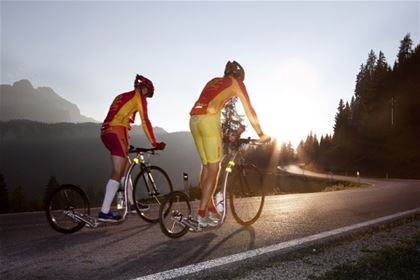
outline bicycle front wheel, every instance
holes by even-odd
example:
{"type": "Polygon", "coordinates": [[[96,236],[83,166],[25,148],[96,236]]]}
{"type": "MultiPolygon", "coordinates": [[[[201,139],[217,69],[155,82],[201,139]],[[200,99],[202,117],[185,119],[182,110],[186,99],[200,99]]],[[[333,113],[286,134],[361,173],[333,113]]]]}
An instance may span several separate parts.
{"type": "Polygon", "coordinates": [[[77,219],[77,216],[90,215],[90,211],[88,199],[85,193],[77,186],[67,184],[59,187],[52,192],[46,199],[46,214],[48,222],[52,228],[62,233],[73,233],[84,227],[85,223],[79,219],[77,219]]]}
{"type": "Polygon", "coordinates": [[[151,223],[155,223],[159,221],[159,210],[160,206],[169,193],[171,193],[173,189],[172,183],[168,175],[162,168],[155,166],[149,166],[148,170],[144,169],[138,174],[134,182],[133,191],[133,197],[134,201],[137,201],[136,206],[137,213],[146,221],[151,223]]]}
{"type": "Polygon", "coordinates": [[[238,223],[245,226],[253,224],[260,216],[263,208],[265,196],[263,184],[263,177],[260,171],[253,165],[240,165],[232,175],[232,177],[229,183],[229,193],[230,205],[233,216],[238,223]]]}
{"type": "Polygon", "coordinates": [[[173,238],[178,238],[184,235],[188,232],[189,226],[185,223],[189,218],[191,214],[191,206],[189,201],[189,197],[183,192],[179,191],[174,191],[168,196],[161,206],[159,214],[160,216],[160,223],[161,231],[167,236],[173,238]]]}

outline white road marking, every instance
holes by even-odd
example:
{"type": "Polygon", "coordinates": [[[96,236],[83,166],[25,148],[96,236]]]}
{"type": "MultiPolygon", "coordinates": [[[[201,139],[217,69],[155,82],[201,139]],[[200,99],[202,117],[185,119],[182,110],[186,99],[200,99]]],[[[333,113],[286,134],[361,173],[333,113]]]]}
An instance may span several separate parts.
{"type": "Polygon", "coordinates": [[[202,271],[208,269],[236,262],[274,252],[308,243],[329,237],[332,237],[347,232],[381,223],[387,221],[406,216],[409,216],[420,213],[420,207],[412,210],[406,211],[391,215],[352,225],[305,237],[272,245],[265,247],[252,250],[203,262],[165,271],[132,279],[133,280],[158,280],[171,279],[202,271]]]}

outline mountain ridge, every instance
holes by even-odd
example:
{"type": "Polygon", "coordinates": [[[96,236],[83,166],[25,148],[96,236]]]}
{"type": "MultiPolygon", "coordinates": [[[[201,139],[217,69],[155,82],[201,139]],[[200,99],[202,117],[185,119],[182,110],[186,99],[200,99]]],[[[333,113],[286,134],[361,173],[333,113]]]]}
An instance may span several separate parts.
{"type": "Polygon", "coordinates": [[[81,123],[86,122],[99,122],[92,118],[82,115],[77,105],[65,99],[55,92],[52,88],[43,86],[42,87],[34,88],[31,82],[26,79],[22,79],[11,85],[4,84],[0,85],[0,121],[6,121],[18,119],[24,119],[48,123],[67,122],[81,123]]]}
{"type": "MultiPolygon", "coordinates": [[[[28,120],[12,120],[8,121],[0,121],[0,134],[1,140],[28,139],[29,141],[50,139],[51,138],[60,139],[64,138],[69,139],[99,138],[101,123],[86,122],[82,123],[69,123],[65,122],[55,123],[47,123],[28,120]]],[[[133,125],[130,134],[132,136],[143,136],[145,135],[141,125],[133,125]]],[[[163,128],[157,127],[153,127],[156,136],[168,134],[163,128]]]]}
{"type": "MultiPolygon", "coordinates": [[[[20,185],[27,194],[36,197],[42,197],[47,182],[50,176],[55,176],[60,183],[70,183],[82,186],[90,186],[96,191],[103,190],[111,170],[111,163],[109,159],[109,153],[101,142],[100,135],[100,123],[66,123],[50,124],[24,120],[25,121],[14,120],[16,121],[0,122],[0,171],[4,176],[10,192],[20,185]]],[[[150,157],[150,162],[161,167],[166,170],[173,183],[175,188],[183,188],[183,172],[190,173],[190,183],[197,184],[200,171],[200,162],[190,131],[185,131],[169,133],[161,129],[155,129],[156,135],[159,141],[164,141],[167,145],[164,151],[160,151],[158,155],[150,157]]],[[[130,144],[141,147],[149,147],[150,145],[141,127],[135,126],[130,136],[130,144]]]]}
{"type": "MultiPolygon", "coordinates": [[[[109,153],[101,142],[100,133],[101,123],[91,118],[81,115],[77,106],[58,95],[54,90],[48,87],[39,87],[35,89],[29,80],[20,80],[11,85],[0,85],[0,171],[4,176],[10,192],[19,186],[28,194],[35,197],[42,197],[47,182],[50,176],[54,176],[62,183],[71,183],[83,186],[88,186],[97,191],[102,191],[110,174],[111,164],[109,157],[109,153]]],[[[200,163],[190,131],[174,132],[170,133],[159,127],[152,127],[159,141],[164,141],[167,145],[166,149],[150,159],[152,163],[162,167],[166,170],[172,180],[175,187],[183,187],[183,171],[191,174],[190,178],[192,183],[197,182],[200,169],[200,163]]],[[[130,144],[137,146],[146,147],[150,146],[141,125],[133,125],[130,132],[130,144]]]]}

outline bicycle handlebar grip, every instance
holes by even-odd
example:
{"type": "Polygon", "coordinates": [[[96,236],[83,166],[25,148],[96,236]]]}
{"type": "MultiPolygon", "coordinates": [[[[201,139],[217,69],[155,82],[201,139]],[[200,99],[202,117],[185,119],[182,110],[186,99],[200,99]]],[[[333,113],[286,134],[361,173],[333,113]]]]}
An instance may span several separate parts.
{"type": "Polygon", "coordinates": [[[129,153],[137,153],[144,152],[148,153],[155,154],[155,151],[160,149],[156,148],[148,148],[150,149],[142,148],[135,147],[131,145],[129,147],[129,153]]]}
{"type": "Polygon", "coordinates": [[[249,144],[247,143],[255,144],[259,144],[260,142],[260,140],[258,139],[251,139],[249,136],[248,138],[244,138],[238,139],[239,143],[244,144],[249,144]]]}

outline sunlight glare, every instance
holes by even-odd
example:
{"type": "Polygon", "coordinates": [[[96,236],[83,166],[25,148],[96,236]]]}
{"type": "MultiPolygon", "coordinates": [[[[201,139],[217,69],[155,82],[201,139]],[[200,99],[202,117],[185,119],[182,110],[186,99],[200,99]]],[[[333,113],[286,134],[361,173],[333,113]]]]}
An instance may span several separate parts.
{"type": "Polygon", "coordinates": [[[301,59],[296,58],[287,60],[273,67],[265,78],[267,82],[257,87],[260,93],[254,103],[260,120],[261,125],[265,133],[276,138],[281,142],[291,142],[295,149],[300,141],[305,139],[311,130],[318,129],[313,125],[320,121],[319,119],[322,114],[322,102],[324,99],[320,90],[320,85],[321,81],[319,71],[316,66],[301,59]]]}

